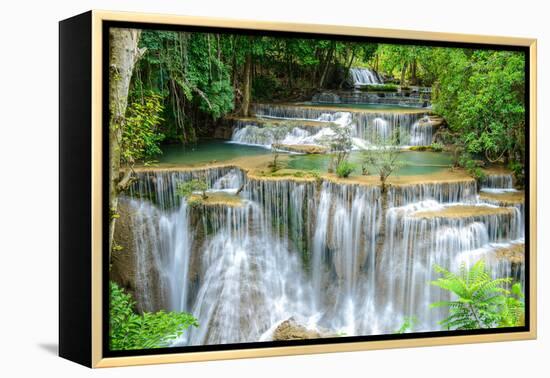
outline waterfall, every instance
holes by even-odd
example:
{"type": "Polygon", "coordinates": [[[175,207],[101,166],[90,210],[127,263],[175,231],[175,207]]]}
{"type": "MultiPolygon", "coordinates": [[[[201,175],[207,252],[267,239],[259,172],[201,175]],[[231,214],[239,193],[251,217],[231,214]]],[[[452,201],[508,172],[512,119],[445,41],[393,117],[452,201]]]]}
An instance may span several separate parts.
{"type": "MultiPolygon", "coordinates": [[[[312,234],[311,221],[315,219],[316,211],[317,188],[315,183],[310,181],[303,182],[288,180],[272,180],[268,181],[264,180],[250,179],[246,186],[245,196],[251,200],[261,205],[264,211],[267,220],[273,227],[275,235],[283,235],[283,240],[286,244],[293,243],[293,248],[300,251],[307,250],[310,242],[310,235],[312,234]]],[[[309,256],[301,256],[306,260],[309,256]]]]}
{"type": "Polygon", "coordinates": [[[189,232],[189,217],[187,204],[183,201],[177,209],[165,212],[145,201],[123,199],[127,204],[133,219],[133,237],[136,261],[136,295],[143,311],[157,311],[163,308],[172,311],[183,311],[187,309],[187,293],[191,246],[193,242],[193,234],[189,232]]]}
{"type": "Polygon", "coordinates": [[[203,345],[268,340],[275,326],[290,318],[299,319],[309,326],[351,336],[394,333],[406,317],[415,316],[419,321],[414,331],[439,331],[438,322],[446,316],[446,309],[430,309],[430,303],[450,299],[449,294],[428,283],[440,277],[433,270],[435,263],[455,272],[463,261],[469,265],[483,258],[496,277],[511,277],[523,283],[524,213],[521,206],[507,206],[479,199],[475,180],[393,185],[387,188],[387,209],[383,218],[382,193],[379,186],[342,183],[324,180],[248,177],[244,171],[232,165],[183,171],[141,171],[124,203],[128,204],[130,220],[118,220],[131,222],[136,263],[135,296],[141,308],[150,311],[164,309],[191,312],[201,325],[184,333],[173,345],[203,345]],[[177,183],[202,177],[207,182],[211,192],[223,191],[233,196],[241,188],[237,203],[188,204],[176,194],[177,183]]]}
{"type": "Polygon", "coordinates": [[[383,142],[387,142],[390,136],[398,136],[397,143],[402,146],[431,145],[433,139],[432,125],[426,113],[420,112],[379,112],[352,110],[341,111],[337,108],[326,108],[277,104],[254,104],[253,109],[256,116],[267,120],[272,119],[279,121],[285,120],[294,122],[291,124],[278,124],[271,127],[267,127],[258,121],[240,120],[236,122],[231,141],[235,143],[263,146],[269,148],[276,141],[282,144],[298,144],[321,145],[334,134],[329,126],[336,125],[350,129],[351,136],[357,141],[356,145],[361,148],[383,142]],[[297,121],[316,121],[315,127],[295,125],[297,121]]]}
{"type": "Polygon", "coordinates": [[[462,262],[467,262],[469,266],[481,258],[486,259],[489,268],[496,274],[503,273],[498,260],[494,258],[494,251],[498,243],[520,238],[522,234],[520,214],[516,211],[486,215],[471,215],[458,218],[441,216],[417,217],[424,211],[437,212],[450,207],[433,200],[429,200],[389,209],[386,219],[386,240],[380,266],[380,283],[383,293],[381,306],[404,316],[414,316],[420,321],[419,330],[426,331],[436,328],[438,323],[446,314],[444,310],[431,309],[428,304],[451,299],[447,293],[436,287],[426,284],[438,278],[432,267],[436,264],[456,271],[462,262]]]}
{"type": "Polygon", "coordinates": [[[459,181],[411,184],[405,185],[393,185],[388,188],[388,197],[390,206],[397,207],[430,199],[435,200],[440,203],[469,203],[477,201],[477,186],[475,180],[471,179],[459,181]]]}
{"type": "Polygon", "coordinates": [[[513,189],[513,178],[511,174],[488,174],[483,178],[481,182],[481,186],[482,190],[494,191],[498,191],[500,189],[504,190],[508,190],[513,189]]]}
{"type": "Polygon", "coordinates": [[[354,115],[354,136],[371,143],[379,141],[387,141],[387,138],[392,135],[398,135],[398,144],[403,146],[430,145],[432,142],[432,127],[426,114],[422,113],[400,113],[390,112],[384,113],[380,112],[356,112],[354,115]]]}
{"type": "Polygon", "coordinates": [[[324,314],[321,322],[324,326],[352,335],[372,331],[371,325],[362,323],[367,313],[373,315],[374,308],[376,267],[375,246],[379,224],[378,219],[380,212],[380,189],[374,186],[368,187],[356,185],[342,185],[328,182],[324,182],[321,190],[312,247],[312,276],[316,308],[324,314]]]}
{"type": "Polygon", "coordinates": [[[281,125],[274,128],[269,128],[247,125],[247,126],[235,129],[232,136],[231,142],[239,144],[259,146],[269,148],[274,144],[277,143],[289,145],[300,144],[319,144],[320,140],[320,132],[312,135],[310,131],[298,127],[290,128],[283,128],[281,125]]]}
{"type": "Polygon", "coordinates": [[[319,91],[312,96],[312,102],[318,104],[360,104],[383,105],[390,105],[403,107],[424,108],[431,107],[430,95],[426,93],[418,94],[407,94],[396,92],[383,92],[367,90],[338,90],[336,91],[319,91]]]}
{"type": "Polygon", "coordinates": [[[306,106],[299,106],[284,104],[263,104],[257,103],[252,105],[252,111],[256,116],[264,118],[270,118],[294,120],[319,120],[329,121],[331,116],[339,110],[327,109],[318,107],[306,106]]]}
{"type": "Polygon", "coordinates": [[[165,210],[174,208],[181,202],[179,197],[176,193],[178,183],[198,179],[204,180],[209,188],[218,189],[230,189],[227,185],[233,185],[233,189],[239,189],[244,180],[244,172],[238,168],[231,166],[221,166],[212,168],[188,170],[177,171],[149,170],[137,172],[137,180],[130,188],[129,192],[131,197],[146,199],[150,200],[157,204],[161,209],[165,210]]]}
{"type": "Polygon", "coordinates": [[[297,254],[293,254],[273,235],[269,223],[258,205],[248,201],[245,206],[236,208],[219,208],[208,217],[212,222],[211,236],[203,243],[200,273],[201,279],[191,312],[199,319],[200,327],[192,330],[176,343],[196,345],[258,341],[262,334],[272,325],[294,315],[307,314],[308,292],[308,285],[304,277],[297,254]]]}
{"type": "Polygon", "coordinates": [[[379,84],[383,84],[383,81],[379,74],[375,71],[367,68],[357,68],[353,67],[355,68],[350,68],[349,73],[351,79],[355,87],[366,85],[379,84]]]}

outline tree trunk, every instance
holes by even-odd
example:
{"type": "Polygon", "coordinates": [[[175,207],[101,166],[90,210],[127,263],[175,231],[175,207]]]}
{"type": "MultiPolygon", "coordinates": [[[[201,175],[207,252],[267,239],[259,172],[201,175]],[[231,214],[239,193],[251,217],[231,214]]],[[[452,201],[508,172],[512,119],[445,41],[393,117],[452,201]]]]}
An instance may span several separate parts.
{"type": "Polygon", "coordinates": [[[109,202],[111,217],[110,215],[109,236],[109,262],[111,253],[118,204],[119,186],[121,179],[121,141],[125,124],[125,116],[128,100],[128,94],[133,70],[136,63],[145,50],[141,50],[137,47],[141,31],[134,29],[129,29],[111,28],[110,35],[109,91],[109,108],[110,112],[109,131],[110,164],[109,181],[109,202]]]}
{"type": "Polygon", "coordinates": [[[243,78],[243,96],[241,112],[244,117],[248,117],[250,113],[251,85],[251,76],[252,56],[250,52],[246,56],[243,78]]]}
{"type": "Polygon", "coordinates": [[[287,84],[289,89],[292,88],[293,83],[292,74],[292,68],[291,55],[287,56],[287,73],[288,77],[287,80],[287,84]]]}
{"type": "Polygon", "coordinates": [[[416,85],[418,84],[417,73],[417,63],[415,58],[411,64],[411,83],[412,85],[416,85]]]}
{"type": "Polygon", "coordinates": [[[234,88],[237,88],[237,65],[236,61],[237,55],[238,40],[238,36],[232,36],[232,47],[231,68],[231,84],[232,82],[234,88]]]}
{"type": "Polygon", "coordinates": [[[404,63],[401,71],[400,84],[401,86],[405,86],[405,77],[408,65],[408,63],[404,63]]]}
{"type": "Polygon", "coordinates": [[[385,240],[386,232],[386,217],[388,206],[388,201],[387,186],[385,182],[381,182],[381,216],[380,227],[377,234],[376,249],[376,258],[378,262],[382,257],[383,249],[385,240]]]}
{"type": "Polygon", "coordinates": [[[332,43],[329,52],[327,53],[327,57],[325,63],[325,64],[319,83],[319,88],[323,87],[326,80],[326,75],[327,77],[329,67],[332,60],[333,55],[335,47],[334,43],[332,43]]]}

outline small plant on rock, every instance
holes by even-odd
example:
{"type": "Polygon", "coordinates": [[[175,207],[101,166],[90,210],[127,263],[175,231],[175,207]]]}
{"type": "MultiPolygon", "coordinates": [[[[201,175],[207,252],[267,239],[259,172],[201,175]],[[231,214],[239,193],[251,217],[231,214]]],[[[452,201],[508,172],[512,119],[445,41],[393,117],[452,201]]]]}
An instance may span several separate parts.
{"type": "Polygon", "coordinates": [[[182,182],[177,184],[176,190],[178,195],[182,197],[186,198],[190,196],[195,192],[200,192],[201,196],[203,200],[207,199],[208,197],[206,193],[208,186],[205,179],[194,179],[193,180],[182,182]]]}
{"type": "Polygon", "coordinates": [[[344,160],[337,166],[336,171],[337,176],[341,178],[348,178],[355,168],[355,165],[346,160],[344,160]]]}

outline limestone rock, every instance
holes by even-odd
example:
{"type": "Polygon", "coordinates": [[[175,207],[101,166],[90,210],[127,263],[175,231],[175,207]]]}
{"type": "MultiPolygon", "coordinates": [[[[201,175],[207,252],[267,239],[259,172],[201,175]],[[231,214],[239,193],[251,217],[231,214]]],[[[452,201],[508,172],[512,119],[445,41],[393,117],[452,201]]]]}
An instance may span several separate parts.
{"type": "Polygon", "coordinates": [[[273,341],[292,340],[297,340],[312,339],[328,337],[334,337],[338,335],[336,335],[326,330],[322,330],[318,329],[314,330],[306,328],[305,326],[299,323],[292,317],[279,324],[273,333],[272,337],[273,341]]]}
{"type": "Polygon", "coordinates": [[[315,145],[305,145],[295,144],[291,145],[287,144],[274,144],[273,147],[284,151],[300,153],[311,154],[323,154],[327,152],[328,148],[323,146],[315,145]]]}

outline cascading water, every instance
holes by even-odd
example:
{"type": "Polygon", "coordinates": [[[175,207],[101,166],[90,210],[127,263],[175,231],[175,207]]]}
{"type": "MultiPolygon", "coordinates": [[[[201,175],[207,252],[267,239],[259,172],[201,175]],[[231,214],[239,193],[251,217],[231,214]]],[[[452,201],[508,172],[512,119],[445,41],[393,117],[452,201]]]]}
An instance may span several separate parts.
{"type": "Polygon", "coordinates": [[[501,192],[512,191],[516,191],[513,187],[513,178],[511,174],[489,174],[482,178],[481,185],[481,190],[484,191],[497,193],[501,192]]]}
{"type": "Polygon", "coordinates": [[[326,108],[320,108],[301,106],[261,104],[255,104],[253,110],[257,116],[268,120],[272,119],[293,121],[292,125],[279,124],[275,126],[269,127],[254,121],[237,121],[231,140],[232,143],[263,146],[269,148],[276,141],[281,144],[324,145],[335,134],[328,126],[335,125],[344,128],[349,128],[356,148],[366,148],[382,143],[392,142],[402,146],[430,145],[433,139],[431,122],[425,113],[342,111],[326,108]],[[294,124],[298,121],[316,121],[316,125],[301,126],[294,124]],[[397,140],[389,140],[390,136],[397,140]]]}
{"type": "Polygon", "coordinates": [[[380,191],[378,187],[368,187],[356,185],[343,185],[325,182],[321,189],[312,247],[312,263],[311,267],[316,307],[323,316],[319,322],[324,326],[350,335],[373,332],[374,316],[375,283],[376,271],[375,244],[379,225],[378,220],[380,212],[380,191]],[[368,318],[371,322],[364,323],[368,318]]]}
{"type": "Polygon", "coordinates": [[[428,118],[424,113],[398,113],[392,112],[384,113],[362,112],[356,112],[354,119],[354,136],[364,140],[370,143],[387,142],[390,136],[397,136],[397,144],[404,146],[429,145],[432,143],[432,128],[428,118]]]}
{"type": "Polygon", "coordinates": [[[396,207],[431,199],[435,200],[440,203],[469,203],[477,201],[477,186],[475,180],[469,179],[467,180],[446,182],[424,183],[401,185],[402,186],[393,185],[388,188],[388,199],[391,207],[396,207]]]}
{"type": "Polygon", "coordinates": [[[295,318],[311,327],[330,330],[332,334],[359,335],[394,333],[408,315],[418,318],[417,332],[439,330],[438,322],[445,316],[445,310],[430,309],[428,304],[449,298],[443,291],[428,283],[438,277],[433,270],[434,263],[455,271],[462,262],[470,264],[483,257],[496,275],[524,280],[523,263],[502,258],[502,250],[522,246],[524,234],[523,212],[518,208],[498,206],[479,200],[475,180],[390,186],[387,190],[387,210],[383,209],[381,187],[328,181],[249,178],[243,170],[229,166],[199,170],[140,172],[128,199],[137,264],[136,299],[144,310],[166,309],[191,312],[199,320],[199,327],[186,332],[174,345],[198,345],[269,340],[273,328],[286,319],[295,318]],[[191,205],[176,195],[177,183],[201,177],[207,181],[212,193],[223,191],[234,197],[239,188],[238,202],[191,205]]]}
{"type": "Polygon", "coordinates": [[[125,200],[132,217],[136,264],[136,297],[142,311],[157,311],[164,308],[173,311],[181,311],[187,307],[187,293],[191,246],[193,242],[193,234],[189,232],[189,215],[187,203],[183,202],[175,209],[164,211],[146,201],[131,199],[125,200]]]}
{"type": "Polygon", "coordinates": [[[451,267],[456,270],[463,261],[470,265],[483,257],[496,274],[502,273],[498,260],[494,258],[494,251],[498,244],[510,240],[516,240],[522,236],[520,215],[513,207],[503,213],[491,213],[491,208],[486,205],[478,205],[489,213],[477,216],[474,210],[471,215],[456,217],[450,214],[446,216],[442,211],[446,209],[451,211],[464,205],[460,204],[445,205],[433,200],[427,200],[389,209],[386,219],[386,236],[383,253],[380,264],[380,286],[384,288],[381,297],[386,299],[379,305],[390,312],[418,318],[417,326],[421,332],[436,329],[438,321],[445,316],[444,310],[429,309],[430,303],[449,300],[448,294],[440,289],[426,284],[436,279],[438,275],[432,270],[435,264],[445,267],[451,267]]]}
{"type": "Polygon", "coordinates": [[[305,280],[298,256],[290,252],[285,244],[279,241],[272,231],[271,227],[258,203],[248,202],[241,207],[229,208],[216,208],[207,217],[212,223],[211,236],[202,244],[199,288],[190,311],[199,319],[200,327],[192,330],[176,343],[196,345],[259,341],[261,334],[274,324],[292,316],[307,315],[308,284],[305,280]]]}
{"type": "Polygon", "coordinates": [[[379,74],[375,71],[367,68],[357,68],[353,67],[355,68],[350,68],[349,72],[350,78],[354,85],[354,86],[358,87],[366,85],[383,84],[383,81],[379,74]]]}
{"type": "Polygon", "coordinates": [[[232,189],[227,185],[232,185],[238,190],[244,179],[244,174],[240,169],[230,166],[222,166],[215,168],[175,171],[146,171],[137,173],[137,181],[129,190],[130,196],[150,200],[157,204],[161,209],[165,210],[174,208],[181,202],[177,192],[177,184],[196,179],[204,180],[207,186],[214,189],[232,189]]]}

